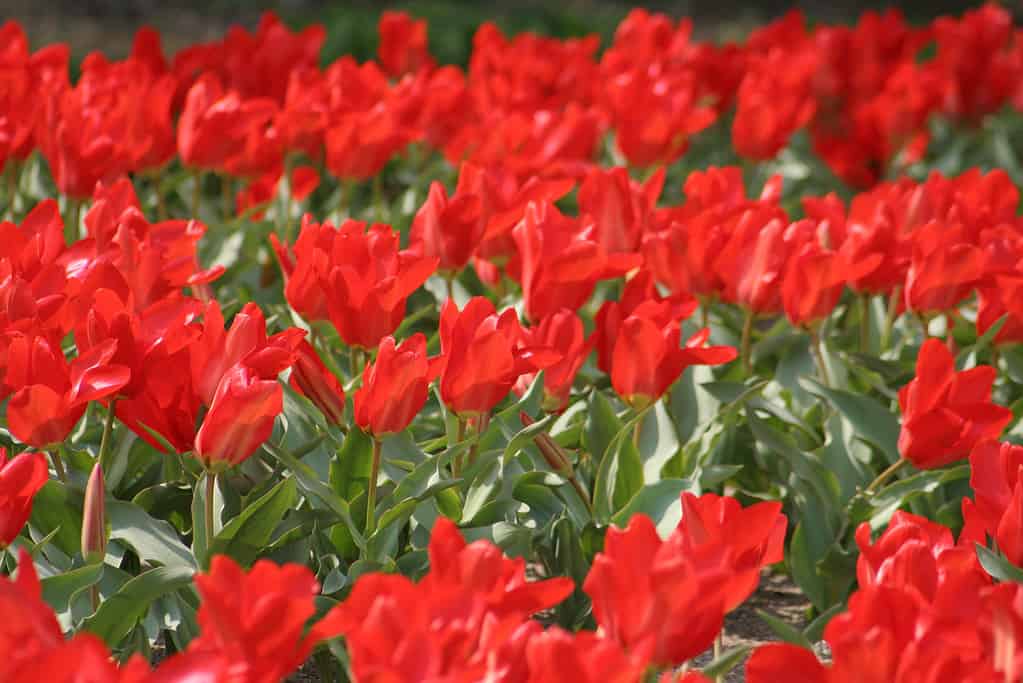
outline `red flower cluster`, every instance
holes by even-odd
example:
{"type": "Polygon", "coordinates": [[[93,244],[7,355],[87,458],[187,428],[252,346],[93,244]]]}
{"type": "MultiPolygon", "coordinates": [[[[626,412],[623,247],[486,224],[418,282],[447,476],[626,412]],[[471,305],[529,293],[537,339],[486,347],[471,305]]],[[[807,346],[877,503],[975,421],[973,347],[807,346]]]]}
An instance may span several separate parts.
{"type": "Polygon", "coordinates": [[[831,648],[831,665],[822,664],[812,652],[793,645],[773,644],[760,647],[746,665],[747,680],[753,683],[771,683],[796,677],[803,682],[828,683],[859,681],[983,681],[1019,679],[1023,657],[1020,638],[1023,633],[1023,595],[1019,583],[994,583],[978,562],[971,542],[957,547],[948,528],[914,515],[898,511],[881,537],[871,543],[869,523],[859,527],[856,536],[861,553],[857,566],[860,589],[849,599],[849,610],[830,621],[823,635],[831,648]]]}

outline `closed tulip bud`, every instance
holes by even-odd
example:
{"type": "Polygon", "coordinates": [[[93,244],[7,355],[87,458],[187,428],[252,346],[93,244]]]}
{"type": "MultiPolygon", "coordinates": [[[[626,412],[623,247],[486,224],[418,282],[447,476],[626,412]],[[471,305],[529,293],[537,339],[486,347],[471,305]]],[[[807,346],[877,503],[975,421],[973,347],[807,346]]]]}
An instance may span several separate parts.
{"type": "Polygon", "coordinates": [[[105,556],[107,539],[105,507],[105,487],[102,467],[98,462],[94,467],[87,484],[85,493],[81,542],[82,553],[87,563],[92,564],[102,562],[105,556]]]}
{"type": "Polygon", "coordinates": [[[303,340],[298,347],[295,362],[293,366],[290,381],[292,388],[310,400],[323,414],[328,420],[338,425],[343,424],[345,405],[345,394],[343,388],[337,378],[325,365],[311,344],[303,340]]]}

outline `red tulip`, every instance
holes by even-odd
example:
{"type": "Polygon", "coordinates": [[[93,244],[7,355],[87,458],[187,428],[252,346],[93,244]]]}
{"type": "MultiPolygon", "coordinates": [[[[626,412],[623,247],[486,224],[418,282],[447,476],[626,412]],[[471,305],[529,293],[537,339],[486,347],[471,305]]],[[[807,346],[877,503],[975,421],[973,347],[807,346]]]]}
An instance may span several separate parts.
{"type": "Polygon", "coordinates": [[[177,131],[178,151],[183,163],[192,167],[209,170],[224,170],[230,160],[244,153],[246,143],[252,131],[269,123],[276,111],[276,106],[271,99],[244,99],[236,92],[227,91],[215,75],[207,72],[189,90],[184,109],[179,119],[177,131]]]}
{"type": "Polygon", "coordinates": [[[899,403],[904,417],[898,443],[901,455],[920,469],[938,468],[966,457],[978,442],[997,437],[1012,418],[1011,411],[991,402],[990,393],[997,372],[993,367],[981,366],[962,372],[956,372],[952,354],[940,340],[930,339],[921,347],[916,366],[916,377],[899,391],[899,403]]]}
{"type": "Polygon", "coordinates": [[[319,592],[319,586],[312,572],[303,566],[294,564],[279,566],[268,560],[260,560],[247,572],[227,556],[214,556],[207,573],[195,575],[195,584],[203,601],[197,614],[201,632],[189,645],[188,655],[208,654],[231,661],[231,675],[253,683],[276,683],[294,671],[306,661],[318,643],[340,634],[332,627],[329,616],[307,628],[307,623],[316,612],[314,600],[319,592]]]}
{"type": "Polygon", "coordinates": [[[311,344],[303,339],[298,347],[290,378],[290,384],[294,390],[310,400],[328,420],[338,425],[343,424],[345,405],[345,393],[336,375],[327,368],[311,344]]]}
{"type": "Polygon", "coordinates": [[[275,367],[259,369],[239,363],[223,374],[195,439],[195,454],[206,468],[217,471],[240,463],[252,455],[259,446],[271,436],[275,419],[283,410],[283,390],[276,377],[281,368],[275,367]]]}
{"type": "Polygon", "coordinates": [[[413,132],[399,120],[393,110],[382,104],[369,111],[345,114],[327,130],[325,139],[327,167],[334,176],[346,181],[360,181],[369,180],[381,172],[388,161],[414,139],[413,132]]]}
{"type": "Polygon", "coordinates": [[[610,253],[637,252],[643,236],[649,225],[665,180],[665,173],[663,168],[654,173],[642,184],[632,181],[626,168],[617,167],[606,171],[597,167],[591,170],[579,188],[578,199],[580,214],[592,216],[596,226],[596,241],[610,253]]]}
{"type": "MultiPolygon", "coordinates": [[[[562,412],[567,407],[573,383],[578,372],[592,351],[594,344],[594,337],[586,338],[582,322],[574,312],[564,309],[540,321],[538,325],[523,331],[531,346],[551,349],[561,355],[561,360],[544,370],[543,388],[544,392],[543,409],[548,412],[562,412]]],[[[524,394],[537,375],[530,373],[520,376],[514,387],[515,391],[520,395],[524,394]]]]}
{"type": "Polygon", "coordinates": [[[0,447],[0,547],[6,547],[17,537],[28,520],[31,513],[33,498],[36,493],[48,481],[48,469],[45,457],[42,453],[23,453],[8,459],[7,450],[0,447]]]}
{"type": "Polygon", "coordinates": [[[410,230],[410,250],[428,257],[439,259],[438,270],[446,277],[453,277],[466,266],[481,240],[485,226],[481,220],[481,204],[478,197],[471,195],[456,195],[449,199],[442,184],[436,181],[431,183],[428,198],[416,214],[410,230]]]}
{"type": "Polygon", "coordinates": [[[404,430],[421,410],[428,397],[428,387],[440,369],[435,360],[427,358],[426,337],[418,332],[400,345],[396,345],[393,337],[385,337],[381,343],[375,362],[364,367],[362,385],[354,395],[355,420],[361,429],[378,437],[404,430]]]}
{"type": "Polygon", "coordinates": [[[746,680],[750,683],[773,683],[791,678],[806,683],[828,683],[833,680],[827,667],[819,661],[814,653],[802,647],[786,643],[770,643],[757,647],[747,662],[745,668],[746,680]]]}
{"type": "Polygon", "coordinates": [[[847,283],[873,271],[883,260],[882,255],[875,253],[854,264],[848,262],[844,254],[823,248],[815,239],[804,244],[790,259],[786,268],[782,288],[783,305],[787,316],[793,325],[808,327],[830,316],[838,302],[847,283]]]}
{"type": "Polygon", "coordinates": [[[732,138],[735,149],[743,157],[757,161],[772,159],[787,143],[792,134],[808,123],[813,115],[816,103],[809,89],[817,68],[817,52],[810,43],[804,47],[790,46],[770,50],[766,54],[754,57],[738,90],[736,113],[732,128],[732,138]]]}
{"type": "Polygon", "coordinates": [[[734,610],[754,592],[759,583],[761,569],[782,561],[787,520],[781,512],[781,503],[765,501],[743,509],[735,498],[708,493],[699,497],[684,491],[681,496],[683,515],[676,532],[684,552],[691,552],[694,547],[709,545],[728,557],[732,573],[724,589],[726,613],[734,610]]]}
{"type": "Polygon", "coordinates": [[[433,59],[430,54],[427,39],[427,24],[425,20],[415,20],[404,12],[392,11],[383,11],[378,22],[378,31],[380,38],[378,49],[378,58],[382,67],[391,77],[398,77],[433,65],[433,59]]]}
{"type": "Polygon", "coordinates": [[[638,656],[626,654],[617,642],[588,631],[569,633],[556,626],[530,637],[526,653],[529,671],[528,683],[559,683],[563,681],[577,681],[581,683],[634,683],[643,679],[643,673],[648,664],[638,656]]]}
{"type": "Polygon", "coordinates": [[[594,225],[585,220],[573,219],[562,215],[551,203],[528,205],[523,221],[512,231],[522,265],[517,278],[521,280],[526,313],[531,320],[538,320],[551,315],[561,309],[578,310],[591,296],[598,280],[618,277],[641,264],[638,255],[609,255],[602,245],[595,240],[594,225]]]}
{"type": "Polygon", "coordinates": [[[461,312],[453,301],[447,300],[441,311],[440,331],[443,361],[443,372],[440,385],[441,397],[450,410],[463,417],[488,413],[507,395],[519,376],[548,367],[560,360],[560,355],[548,349],[535,349],[524,344],[522,330],[516,313],[510,309],[498,315],[490,301],[482,297],[473,297],[461,312]]]}
{"type": "Polygon", "coordinates": [[[602,635],[621,644],[626,650],[659,666],[677,666],[708,648],[722,627],[724,614],[724,597],[719,588],[728,571],[724,557],[704,555],[702,549],[692,554],[682,553],[676,545],[662,542],[649,517],[635,514],[624,531],[613,527],[607,531],[603,553],[597,553],[583,587],[593,602],[593,613],[602,635]]]}
{"type": "Polygon", "coordinates": [[[294,355],[304,336],[304,332],[294,327],[267,338],[265,317],[257,305],[249,303],[233,318],[230,329],[225,332],[223,315],[217,302],[213,301],[206,307],[202,334],[190,345],[192,381],[197,394],[206,406],[212,405],[222,377],[234,367],[241,364],[277,367],[276,373],[291,365],[294,355]]]}
{"type": "Polygon", "coordinates": [[[369,349],[375,348],[385,336],[394,333],[404,317],[406,299],[436,270],[438,259],[417,255],[409,250],[399,250],[399,235],[388,226],[376,223],[368,228],[364,222],[346,221],[338,230],[329,224],[315,224],[307,216],[303,221],[302,231],[294,247],[294,256],[278,245],[278,255],[288,276],[285,294],[292,307],[309,320],[330,319],[343,340],[349,345],[369,349]]]}
{"type": "Polygon", "coordinates": [[[905,286],[905,304],[910,310],[921,313],[942,313],[953,309],[970,294],[981,280],[984,274],[983,251],[968,242],[962,225],[948,225],[938,222],[931,222],[916,230],[912,235],[913,251],[905,286]]]}
{"type": "Polygon", "coordinates": [[[607,374],[611,374],[613,354],[622,322],[642,306],[646,316],[655,319],[660,326],[666,326],[675,321],[680,321],[690,316],[697,307],[697,301],[685,294],[663,297],[658,290],[650,271],[642,270],[627,280],[620,301],[610,301],[603,304],[595,317],[595,328],[591,338],[596,346],[598,358],[598,368],[607,374]]]}
{"type": "Polygon", "coordinates": [[[111,363],[117,347],[116,342],[112,340],[97,346],[68,362],[60,351],[43,338],[19,335],[12,339],[8,348],[8,372],[6,382],[17,389],[7,405],[8,425],[14,437],[26,444],[42,449],[58,444],[64,440],[84,413],[88,401],[101,400],[116,394],[130,380],[129,368],[111,363]]]}
{"type": "Polygon", "coordinates": [[[664,321],[656,314],[657,304],[650,302],[639,307],[623,321],[614,348],[611,365],[611,378],[614,389],[624,400],[639,411],[661,398],[690,365],[717,365],[729,362],[737,357],[736,349],[725,346],[704,346],[709,336],[709,329],[704,329],[691,337],[682,348],[680,324],[677,320],[664,321]]]}

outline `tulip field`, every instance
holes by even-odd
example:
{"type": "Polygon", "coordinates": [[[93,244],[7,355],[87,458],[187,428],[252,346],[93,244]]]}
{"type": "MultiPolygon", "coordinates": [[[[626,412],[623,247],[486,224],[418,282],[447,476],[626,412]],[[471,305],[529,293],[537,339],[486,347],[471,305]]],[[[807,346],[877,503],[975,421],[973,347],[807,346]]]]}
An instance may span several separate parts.
{"type": "Polygon", "coordinates": [[[219,40],[165,55],[157,30],[141,28],[127,59],[91,54],[72,68],[67,44],[35,45],[13,20],[0,35],[0,683],[273,683],[291,678],[365,683],[608,682],[1008,683],[1023,680],[1023,422],[1023,32],[999,4],[913,26],[897,12],[866,13],[852,26],[811,23],[794,11],[733,43],[700,42],[690,21],[633,9],[610,40],[505,34],[491,22],[478,26],[467,66],[443,65],[431,54],[428,23],[400,11],[381,14],[377,58],[323,60],[324,26],[295,29],[268,12],[254,31],[234,26],[219,40]],[[765,577],[790,582],[809,605],[798,624],[761,612],[773,642],[725,647],[725,617],[745,609],[765,577]]]}

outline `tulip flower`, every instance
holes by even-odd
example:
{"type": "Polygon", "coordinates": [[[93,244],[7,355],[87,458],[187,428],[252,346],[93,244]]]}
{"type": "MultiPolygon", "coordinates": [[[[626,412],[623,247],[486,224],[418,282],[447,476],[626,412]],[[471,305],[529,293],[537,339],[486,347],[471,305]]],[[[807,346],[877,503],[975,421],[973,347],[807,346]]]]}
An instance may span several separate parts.
{"type": "Polygon", "coordinates": [[[195,584],[203,601],[197,613],[201,633],[189,644],[188,655],[207,655],[225,659],[233,664],[232,671],[253,683],[276,683],[301,666],[320,642],[340,634],[328,616],[307,628],[307,623],[316,612],[315,598],[319,593],[319,586],[312,572],[304,566],[293,564],[279,566],[268,560],[260,560],[247,572],[227,556],[214,556],[208,572],[196,575],[195,584]]]}
{"type": "Polygon", "coordinates": [[[563,308],[578,310],[592,294],[598,280],[618,277],[640,265],[641,259],[636,255],[619,254],[612,256],[596,239],[594,224],[585,220],[572,219],[561,214],[552,203],[528,205],[523,221],[512,231],[518,249],[521,265],[517,279],[521,280],[526,313],[531,320],[539,320],[552,314],[563,308]]]}
{"type": "MultiPolygon", "coordinates": [[[[594,337],[586,338],[582,322],[574,312],[564,309],[540,321],[538,325],[523,330],[524,338],[530,340],[530,346],[549,348],[561,355],[561,360],[545,369],[543,383],[543,409],[548,412],[562,412],[567,407],[573,383],[578,372],[592,351],[594,344],[594,337]]],[[[536,378],[536,373],[528,373],[520,376],[513,388],[518,395],[523,395],[536,378]]]]}
{"type": "Polygon", "coordinates": [[[517,315],[510,309],[498,315],[490,301],[482,297],[474,297],[461,312],[453,301],[447,300],[441,311],[440,330],[443,364],[440,388],[442,399],[449,409],[463,418],[489,413],[506,395],[521,375],[548,367],[560,360],[560,355],[554,351],[529,347],[523,343],[523,333],[517,315]]]}
{"type": "Polygon", "coordinates": [[[690,554],[681,552],[676,545],[662,541],[650,519],[644,515],[634,515],[625,530],[612,527],[608,530],[603,551],[597,554],[583,586],[593,603],[593,613],[602,635],[619,643],[628,652],[649,658],[653,664],[664,667],[677,666],[707,649],[721,629],[725,612],[725,595],[720,591],[729,573],[727,562],[714,547],[707,553],[703,547],[690,554]]]}
{"type": "Polygon", "coordinates": [[[451,279],[466,266],[481,240],[485,226],[480,219],[481,205],[478,197],[471,195],[459,195],[449,198],[442,184],[435,181],[431,183],[427,200],[414,217],[410,231],[410,250],[428,257],[438,259],[438,272],[447,279],[451,279]]]}
{"type": "Polygon", "coordinates": [[[289,382],[293,389],[310,400],[330,422],[340,426],[343,422],[345,403],[345,393],[336,375],[327,368],[311,344],[303,339],[298,346],[289,382]]]}
{"type": "Polygon", "coordinates": [[[996,438],[1012,418],[1011,410],[991,402],[990,394],[997,372],[993,367],[981,366],[957,373],[953,355],[941,341],[930,338],[921,348],[917,361],[915,378],[900,390],[898,396],[903,418],[898,444],[902,457],[921,469],[938,468],[967,457],[974,446],[985,439],[996,438]]]}
{"type": "Polygon", "coordinates": [[[883,260],[881,254],[875,253],[855,264],[850,264],[842,253],[824,249],[814,240],[803,245],[788,262],[781,287],[783,304],[787,317],[793,325],[808,327],[828,317],[836,306],[847,283],[873,271],[883,260]]]}
{"type": "Polygon", "coordinates": [[[749,597],[759,584],[761,570],[765,567],[782,561],[787,520],[781,512],[782,505],[777,502],[763,502],[744,508],[733,498],[709,493],[698,497],[688,492],[682,492],[683,517],[675,532],[685,553],[700,545],[718,546],[720,552],[729,557],[733,574],[725,588],[725,610],[730,613],[749,597]]]}
{"type": "Polygon", "coordinates": [[[276,417],[283,411],[283,390],[277,379],[280,367],[256,368],[239,363],[226,372],[219,381],[215,393],[195,439],[195,453],[206,469],[216,472],[240,463],[252,455],[258,447],[270,437],[276,417]]]}
{"type": "Polygon", "coordinates": [[[665,180],[664,168],[660,169],[642,184],[632,181],[626,168],[617,167],[606,171],[596,167],[590,171],[579,188],[578,197],[580,214],[592,216],[596,226],[596,241],[610,253],[634,252],[638,250],[643,236],[650,222],[665,180]]]}
{"type": "Polygon", "coordinates": [[[611,375],[612,385],[619,396],[637,410],[641,410],[661,398],[689,365],[720,365],[734,360],[737,356],[735,348],[724,346],[704,346],[709,337],[709,330],[705,328],[694,335],[682,347],[680,323],[676,320],[662,320],[657,302],[649,302],[639,307],[623,321],[614,346],[611,363],[611,375]]]}
{"type": "Polygon", "coordinates": [[[95,563],[102,562],[106,552],[107,536],[105,506],[105,487],[102,466],[97,462],[93,469],[86,486],[83,507],[83,518],[81,538],[81,547],[83,557],[87,563],[95,563]]]}
{"type": "Polygon", "coordinates": [[[206,307],[202,334],[191,344],[191,364],[192,378],[197,394],[206,406],[212,405],[222,377],[232,368],[240,363],[259,365],[278,366],[280,371],[291,364],[296,350],[304,337],[304,332],[296,328],[290,328],[276,335],[267,337],[265,317],[257,305],[249,303],[233,318],[230,329],[225,332],[223,315],[217,302],[212,300],[206,307]]]}
{"type": "MultiPolygon", "coordinates": [[[[647,664],[642,657],[625,653],[617,642],[588,631],[569,633],[557,627],[552,627],[529,638],[526,655],[530,676],[528,680],[532,683],[557,683],[561,681],[577,681],[581,683],[630,683],[641,680],[647,664]]],[[[695,679],[681,678],[689,683],[696,683],[695,679]]]]}
{"type": "Polygon", "coordinates": [[[387,162],[413,140],[412,131],[399,120],[394,111],[381,104],[371,110],[346,114],[326,131],[326,166],[334,176],[345,181],[363,181],[371,179],[382,171],[387,162]]]}
{"type": "Polygon", "coordinates": [[[913,311],[926,314],[941,313],[954,309],[980,282],[984,273],[983,253],[979,248],[969,243],[962,226],[950,226],[937,222],[931,222],[915,231],[913,235],[913,253],[905,286],[905,303],[907,308],[913,311]]]}
{"type": "Polygon", "coordinates": [[[291,254],[283,245],[277,245],[278,255],[287,275],[285,294],[291,306],[310,321],[330,319],[342,339],[349,345],[365,349],[374,349],[385,336],[394,333],[404,317],[406,300],[436,269],[439,259],[419,255],[409,250],[399,250],[399,235],[391,228],[380,223],[367,228],[364,222],[346,221],[338,230],[327,224],[315,224],[308,217],[303,220],[302,230],[291,254]]]}
{"type": "Polygon", "coordinates": [[[111,339],[68,362],[60,351],[43,338],[18,335],[10,343],[8,350],[8,370],[5,382],[16,389],[7,406],[8,425],[14,437],[23,443],[42,449],[58,444],[64,440],[84,413],[88,402],[107,398],[115,394],[128,383],[130,376],[129,368],[111,363],[117,348],[117,343],[111,339]]]}
{"type": "Polygon", "coordinates": [[[743,157],[758,161],[772,159],[787,143],[792,134],[810,121],[816,104],[811,92],[812,81],[817,69],[817,51],[808,45],[801,49],[774,48],[765,55],[754,58],[738,90],[736,113],[732,129],[732,138],[736,151],[743,157]]]}
{"type": "Polygon", "coordinates": [[[430,54],[427,39],[427,24],[425,20],[415,20],[404,12],[383,11],[378,22],[378,31],[380,38],[378,49],[378,58],[381,65],[390,76],[399,77],[433,65],[433,59],[430,54]]]}
{"type": "Polygon", "coordinates": [[[0,447],[0,548],[10,545],[25,525],[31,513],[33,498],[37,491],[48,481],[48,469],[44,454],[37,452],[25,453],[9,458],[6,449],[0,447]]]}
{"type": "Polygon", "coordinates": [[[428,396],[428,387],[440,369],[440,365],[426,356],[426,338],[422,333],[417,333],[398,346],[392,336],[385,337],[381,343],[375,362],[364,367],[362,385],[356,392],[354,398],[355,421],[361,429],[378,437],[404,430],[423,407],[428,396]]]}

